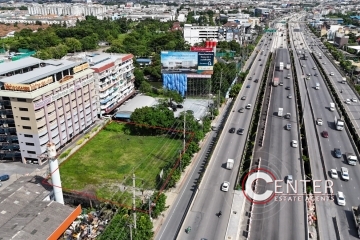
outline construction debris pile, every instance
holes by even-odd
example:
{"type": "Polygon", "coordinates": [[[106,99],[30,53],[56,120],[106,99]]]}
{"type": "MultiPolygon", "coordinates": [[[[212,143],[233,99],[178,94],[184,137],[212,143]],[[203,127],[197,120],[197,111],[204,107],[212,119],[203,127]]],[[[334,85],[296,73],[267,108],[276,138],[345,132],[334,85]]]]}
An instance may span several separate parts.
{"type": "Polygon", "coordinates": [[[70,226],[63,235],[63,240],[87,240],[96,239],[105,229],[107,225],[110,221],[113,215],[111,211],[107,212],[93,211],[92,212],[80,214],[74,222],[70,226]]]}

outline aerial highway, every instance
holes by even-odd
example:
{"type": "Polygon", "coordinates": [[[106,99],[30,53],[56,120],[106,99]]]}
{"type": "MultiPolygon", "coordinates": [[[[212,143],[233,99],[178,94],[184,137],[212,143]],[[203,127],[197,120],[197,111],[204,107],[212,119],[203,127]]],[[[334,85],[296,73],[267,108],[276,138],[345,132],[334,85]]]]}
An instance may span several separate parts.
{"type": "MultiPolygon", "coordinates": [[[[236,170],[230,171],[225,169],[223,165],[226,161],[225,157],[230,156],[237,160],[233,169],[237,169],[239,165],[239,158],[244,145],[249,123],[253,109],[244,109],[244,114],[237,111],[242,107],[244,108],[248,104],[254,104],[260,84],[255,82],[256,78],[260,80],[266,64],[266,60],[271,48],[272,41],[267,40],[263,37],[263,42],[256,48],[260,53],[254,52],[244,66],[249,66],[250,62],[255,58],[255,63],[249,74],[252,80],[246,80],[240,94],[241,96],[246,95],[246,100],[237,99],[233,111],[230,116],[218,144],[223,150],[216,150],[202,182],[192,208],[189,211],[189,215],[186,219],[187,222],[183,224],[184,228],[181,230],[177,239],[192,238],[196,236],[208,236],[208,240],[215,239],[216,234],[221,235],[225,234],[229,210],[232,200],[232,190],[234,185],[236,174],[236,170]],[[213,204],[217,204],[216,208],[212,209],[213,206],[205,206],[199,210],[197,208],[200,201],[210,197],[214,200],[213,204]],[[205,218],[205,216],[210,218],[209,223],[215,226],[213,230],[218,228],[217,232],[208,232],[206,229],[206,223],[200,221],[197,217],[201,219],[205,218]],[[229,192],[224,193],[219,190],[224,179],[228,181],[232,184],[229,192]],[[245,131],[243,135],[231,134],[227,131],[232,127],[237,129],[243,127],[245,131]],[[224,213],[222,218],[218,219],[214,214],[220,210],[224,213]],[[191,226],[192,230],[188,237],[184,231],[187,226],[191,226]],[[222,152],[231,151],[227,154],[222,157],[222,152]],[[250,88],[245,87],[250,84],[250,88]],[[222,201],[226,198],[226,202],[222,201]]],[[[198,161],[189,174],[187,178],[182,185],[177,198],[169,209],[169,213],[155,237],[155,239],[162,240],[176,239],[176,233],[193,191],[194,191],[194,184],[199,175],[199,170],[201,166],[203,155],[200,155],[198,161]]],[[[210,137],[217,133],[213,132],[210,137]]],[[[202,147],[206,149],[207,145],[202,147]]]]}
{"type": "Polygon", "coordinates": [[[240,159],[246,140],[247,133],[255,102],[261,81],[267,58],[272,46],[271,41],[263,37],[263,42],[261,42],[261,49],[255,60],[247,78],[244,83],[227,122],[211,159],[208,167],[200,185],[192,206],[187,215],[183,225],[183,231],[181,231],[177,239],[199,239],[204,238],[208,240],[214,239],[224,239],[227,227],[232,201],[234,190],[233,191],[240,159]],[[227,159],[234,159],[235,163],[233,169],[229,170],[225,168],[227,159]],[[221,190],[224,180],[230,183],[229,191],[225,192],[221,190]],[[191,226],[192,230],[189,234],[184,231],[187,226],[191,226]],[[236,133],[239,128],[243,128],[245,132],[241,135],[236,133]],[[230,128],[235,128],[235,133],[229,133],[230,128]],[[222,216],[218,217],[219,210],[222,212],[222,216]],[[247,104],[251,105],[250,109],[246,109],[247,104]],[[245,108],[243,112],[239,112],[240,108],[245,108]],[[245,100],[240,99],[244,96],[246,96],[245,100]]]}
{"type": "MultiPolygon", "coordinates": [[[[334,219],[335,218],[341,239],[353,239],[358,238],[351,210],[351,206],[358,206],[360,202],[360,194],[357,189],[360,183],[360,177],[357,173],[358,169],[358,165],[352,166],[347,163],[345,153],[347,152],[354,153],[349,137],[345,130],[339,131],[335,129],[334,118],[339,116],[338,110],[330,111],[330,102],[333,102],[325,83],[318,69],[320,67],[324,67],[324,65],[316,66],[314,60],[309,56],[307,60],[303,60],[300,54],[294,54],[297,69],[302,73],[302,78],[299,79],[300,92],[302,96],[308,95],[310,99],[313,116],[306,116],[306,118],[310,117],[313,125],[317,118],[322,118],[323,124],[315,127],[316,131],[307,131],[307,138],[315,139],[318,138],[323,159],[310,159],[310,161],[317,161],[321,166],[323,163],[323,176],[316,176],[313,173],[313,178],[318,177],[322,179],[331,179],[330,170],[335,169],[339,176],[338,179],[333,179],[335,195],[339,190],[345,194],[346,206],[339,206],[337,200],[333,202],[320,202],[316,205],[318,209],[319,233],[321,239],[337,239],[335,232],[334,219]],[[349,181],[344,181],[341,176],[341,167],[347,167],[349,174],[349,181]],[[334,151],[335,148],[340,148],[342,155],[337,158],[334,151]],[[308,80],[305,81],[306,75],[310,75],[308,80]],[[319,90],[315,87],[318,82],[319,90]],[[328,136],[324,135],[325,130],[328,136]]],[[[303,32],[293,33],[294,39],[300,39],[295,45],[296,51],[303,50],[309,51],[312,49],[306,48],[312,40],[303,36],[303,32]],[[304,40],[309,42],[305,44],[300,45],[304,40]]],[[[309,126],[309,121],[305,121],[305,127],[309,126]]],[[[309,150],[315,146],[309,146],[309,150]]],[[[329,62],[326,66],[331,64],[329,62]]]]}
{"type": "MultiPolygon", "coordinates": [[[[290,69],[278,70],[279,62],[283,62],[285,66],[290,62],[290,56],[286,46],[285,35],[286,31],[276,33],[278,39],[277,52],[275,62],[276,70],[274,73],[274,78],[279,78],[280,83],[277,87],[272,86],[270,105],[267,118],[266,131],[264,145],[261,147],[256,147],[254,159],[262,158],[259,167],[270,170],[275,175],[277,179],[284,180],[284,187],[287,180],[287,175],[292,175],[294,179],[299,180],[303,179],[304,173],[302,170],[299,148],[290,146],[291,141],[295,140],[299,143],[298,122],[298,118],[295,100],[293,77],[290,69]],[[288,120],[285,116],[288,113],[292,114],[288,120]],[[283,114],[279,114],[279,108],[283,108],[283,114]],[[286,128],[289,123],[292,129],[286,128]],[[280,34],[284,34],[283,38],[280,34]]],[[[252,213],[252,220],[250,238],[254,240],[261,239],[306,239],[306,214],[305,198],[300,201],[281,202],[274,199],[266,204],[255,204],[252,213]]],[[[256,192],[262,193],[266,190],[274,190],[273,186],[268,184],[265,186],[260,183],[256,192]]]]}

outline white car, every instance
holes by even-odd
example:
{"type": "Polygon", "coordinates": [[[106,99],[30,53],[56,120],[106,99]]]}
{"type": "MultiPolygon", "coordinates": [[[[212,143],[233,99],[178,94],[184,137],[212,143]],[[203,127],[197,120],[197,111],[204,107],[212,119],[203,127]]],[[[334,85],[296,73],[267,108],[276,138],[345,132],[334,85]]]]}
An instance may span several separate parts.
{"type": "Polygon", "coordinates": [[[349,181],[349,173],[347,168],[345,167],[341,167],[341,176],[344,181],[349,181]]]}
{"type": "Polygon", "coordinates": [[[251,104],[247,104],[246,109],[250,109],[251,108],[251,104]]]}
{"type": "Polygon", "coordinates": [[[350,99],[354,102],[357,102],[358,100],[358,99],[354,97],[355,98],[350,99]]]}
{"type": "Polygon", "coordinates": [[[316,121],[317,125],[321,126],[322,124],[323,126],[323,120],[320,118],[319,117],[316,121]]]}
{"type": "Polygon", "coordinates": [[[228,181],[224,181],[222,185],[221,190],[225,192],[228,192],[230,184],[228,181]]]}
{"type": "Polygon", "coordinates": [[[350,99],[347,99],[345,100],[346,104],[351,104],[351,103],[350,99]]]}
{"type": "Polygon", "coordinates": [[[291,142],[291,146],[295,148],[299,147],[298,146],[298,144],[297,140],[292,140],[291,142]]]}
{"type": "Polygon", "coordinates": [[[347,205],[346,204],[345,196],[344,196],[343,192],[339,191],[338,191],[336,195],[336,197],[338,205],[343,206],[347,205]]]}
{"type": "Polygon", "coordinates": [[[292,97],[292,95],[290,94],[287,96],[290,100],[292,97]]]}
{"type": "Polygon", "coordinates": [[[282,86],[283,86],[283,82],[280,82],[279,85],[282,86]]]}
{"type": "Polygon", "coordinates": [[[332,169],[330,170],[331,176],[333,179],[338,179],[338,174],[336,169],[332,169]]]}
{"type": "Polygon", "coordinates": [[[326,62],[323,62],[323,65],[326,65],[326,62]]]}
{"type": "Polygon", "coordinates": [[[334,73],[332,72],[330,72],[330,76],[334,76],[334,73]]]}
{"type": "Polygon", "coordinates": [[[293,176],[292,175],[288,175],[286,179],[287,181],[287,183],[292,183],[293,181],[293,176]]]}

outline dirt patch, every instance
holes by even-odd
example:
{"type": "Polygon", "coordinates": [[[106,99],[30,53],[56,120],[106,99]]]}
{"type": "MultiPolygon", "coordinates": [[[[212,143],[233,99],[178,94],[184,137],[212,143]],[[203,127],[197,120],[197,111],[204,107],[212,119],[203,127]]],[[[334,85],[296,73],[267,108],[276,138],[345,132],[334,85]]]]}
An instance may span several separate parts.
{"type": "Polygon", "coordinates": [[[28,28],[32,30],[36,30],[40,28],[45,29],[49,27],[49,25],[44,25],[46,24],[40,25],[29,24],[27,25],[22,23],[18,23],[17,26],[14,26],[14,24],[8,24],[0,23],[0,37],[4,37],[5,36],[9,33],[13,31],[18,32],[24,29],[28,28]]]}

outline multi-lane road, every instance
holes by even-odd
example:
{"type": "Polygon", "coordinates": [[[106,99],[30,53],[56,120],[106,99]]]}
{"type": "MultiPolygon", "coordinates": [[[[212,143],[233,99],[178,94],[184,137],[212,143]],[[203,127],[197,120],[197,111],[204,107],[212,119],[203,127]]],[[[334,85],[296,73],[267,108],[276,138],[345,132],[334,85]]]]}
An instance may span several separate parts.
{"type": "MultiPolygon", "coordinates": [[[[340,167],[348,167],[350,178],[349,182],[344,182],[339,176],[339,179],[333,179],[334,184],[333,188],[335,192],[342,191],[346,197],[346,206],[338,206],[336,200],[333,202],[317,202],[317,208],[323,208],[318,210],[319,232],[321,238],[326,239],[337,239],[333,219],[336,218],[338,228],[342,239],[349,239],[358,238],[355,228],[354,221],[351,211],[351,206],[358,206],[360,202],[360,192],[357,190],[360,183],[360,176],[356,173],[359,171],[357,166],[352,166],[347,164],[344,153],[349,152],[354,153],[349,137],[345,130],[339,131],[335,130],[334,117],[340,117],[337,111],[331,112],[329,109],[330,102],[334,102],[318,69],[320,67],[329,66],[330,62],[323,57],[322,62],[326,62],[326,65],[316,66],[314,60],[309,56],[307,60],[300,59],[298,55],[294,54],[297,63],[296,66],[298,71],[302,73],[302,78],[299,78],[299,82],[300,92],[302,96],[306,96],[308,91],[312,109],[312,115],[308,116],[304,115],[306,119],[311,118],[311,121],[305,122],[305,126],[309,124],[314,124],[317,118],[322,118],[324,122],[322,126],[315,125],[316,131],[307,131],[307,138],[318,139],[319,147],[322,153],[323,159],[309,159],[312,161],[316,161],[321,164],[324,168],[320,176],[313,175],[313,180],[317,177],[321,180],[330,179],[330,169],[336,169],[340,175],[340,167]],[[340,148],[343,154],[342,158],[335,158],[334,148],[340,148]],[[320,133],[327,130],[329,137],[325,139],[320,133]],[[310,80],[305,80],[305,74],[311,74],[310,80]],[[320,83],[320,89],[316,91],[315,87],[316,83],[320,83]]],[[[314,41],[304,37],[302,32],[293,33],[293,37],[304,44],[305,41],[314,41]]],[[[302,49],[301,45],[297,42],[294,47],[308,52],[312,49],[302,49]]],[[[336,71],[332,68],[324,69],[327,72],[336,71]]],[[[317,146],[309,146],[310,151],[317,146]]]]}
{"type": "MultiPolygon", "coordinates": [[[[288,175],[292,175],[294,179],[299,180],[303,179],[302,163],[300,156],[299,148],[295,148],[290,145],[291,141],[295,140],[299,142],[297,108],[296,110],[293,76],[291,69],[285,69],[281,72],[278,67],[280,62],[283,62],[285,66],[291,62],[289,52],[286,46],[286,38],[281,36],[282,32],[277,33],[278,43],[275,61],[276,70],[274,74],[283,84],[272,88],[270,103],[267,119],[266,130],[264,145],[256,148],[254,159],[261,159],[259,168],[264,168],[272,172],[276,177],[276,179],[284,180],[284,190],[288,175]],[[279,108],[283,108],[283,116],[278,116],[279,108]],[[288,113],[292,114],[288,120],[284,116],[288,113]],[[286,124],[291,124],[291,130],[286,129],[286,124]],[[290,73],[290,80],[288,77],[290,73]]],[[[305,199],[298,201],[278,201],[274,199],[266,204],[255,204],[252,213],[252,224],[250,238],[255,240],[260,239],[306,239],[306,216],[305,199]]],[[[268,190],[274,190],[273,185],[269,184],[262,184],[265,182],[259,182],[257,189],[257,193],[262,193],[268,190]]]]}
{"type": "Polygon", "coordinates": [[[183,226],[192,226],[192,231],[188,234],[181,230],[178,239],[199,239],[204,238],[209,240],[224,239],[229,219],[233,195],[233,191],[240,160],[245,143],[247,140],[248,127],[250,123],[254,105],[261,82],[263,72],[266,65],[266,61],[272,45],[272,41],[264,39],[261,45],[261,47],[247,78],[234,105],[233,111],[229,117],[210,162],[192,206],[188,213],[183,226]],[[233,170],[229,170],[225,168],[225,164],[228,158],[235,159],[235,164],[233,170]],[[236,132],[232,134],[227,131],[231,128],[237,129],[244,127],[245,131],[243,135],[238,135],[236,132]],[[221,186],[224,181],[230,181],[230,188],[228,192],[221,191],[221,186]],[[251,108],[246,110],[242,113],[237,112],[241,107],[245,107],[247,104],[251,104],[251,108]],[[217,216],[218,211],[222,211],[222,218],[217,216]],[[246,96],[246,100],[241,100],[241,96],[246,96]],[[259,78],[259,82],[254,81],[259,78]]]}

